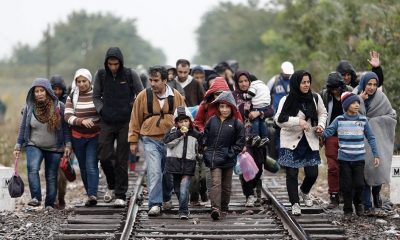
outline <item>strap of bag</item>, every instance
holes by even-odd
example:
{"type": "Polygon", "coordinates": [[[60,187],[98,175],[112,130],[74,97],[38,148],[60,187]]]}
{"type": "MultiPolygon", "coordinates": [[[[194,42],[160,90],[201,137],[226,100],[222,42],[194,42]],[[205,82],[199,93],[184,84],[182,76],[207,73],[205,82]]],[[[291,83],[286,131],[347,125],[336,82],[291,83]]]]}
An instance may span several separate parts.
{"type": "Polygon", "coordinates": [[[19,176],[18,171],[18,165],[19,157],[15,157],[14,171],[14,175],[17,176],[19,176]]]}

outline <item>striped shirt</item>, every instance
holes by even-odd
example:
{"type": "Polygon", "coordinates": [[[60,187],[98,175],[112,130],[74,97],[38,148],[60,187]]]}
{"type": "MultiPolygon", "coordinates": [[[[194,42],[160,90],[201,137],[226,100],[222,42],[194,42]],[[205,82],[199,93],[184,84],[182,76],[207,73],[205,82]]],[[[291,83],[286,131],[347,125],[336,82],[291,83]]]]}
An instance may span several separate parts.
{"type": "Polygon", "coordinates": [[[73,133],[79,133],[85,135],[94,135],[98,134],[100,130],[99,123],[100,117],[95,108],[93,101],[93,89],[88,92],[84,93],[80,92],[79,95],[75,110],[73,104],[71,96],[72,94],[68,96],[65,107],[65,115],[64,119],[71,126],[73,133]],[[95,124],[93,128],[87,128],[81,123],[85,119],[89,119],[90,117],[95,124]]]}
{"type": "Polygon", "coordinates": [[[375,137],[369,125],[366,117],[362,115],[357,115],[351,116],[346,113],[337,117],[324,131],[323,136],[325,138],[332,136],[337,132],[339,142],[338,159],[346,161],[353,161],[364,160],[365,150],[365,143],[364,139],[366,138],[371,147],[372,152],[375,157],[379,157],[379,155],[376,143],[375,137]]]}

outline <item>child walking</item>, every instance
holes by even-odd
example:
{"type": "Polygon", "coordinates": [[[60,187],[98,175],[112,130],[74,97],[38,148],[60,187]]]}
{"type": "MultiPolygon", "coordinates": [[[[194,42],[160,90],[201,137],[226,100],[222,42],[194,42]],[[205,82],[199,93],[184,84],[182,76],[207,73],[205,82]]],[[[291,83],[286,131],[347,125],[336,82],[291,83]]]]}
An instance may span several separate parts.
{"type": "Polygon", "coordinates": [[[179,215],[181,220],[187,220],[189,217],[188,203],[189,197],[189,188],[191,176],[194,176],[196,165],[196,157],[198,142],[201,136],[199,132],[193,129],[192,116],[188,109],[183,106],[178,106],[174,114],[175,126],[165,135],[164,139],[167,149],[167,155],[165,168],[165,172],[173,176],[173,181],[174,191],[176,194],[179,201],[179,215]]]}
{"type": "Polygon", "coordinates": [[[232,94],[230,91],[224,91],[211,103],[218,108],[217,114],[210,118],[206,125],[204,133],[204,154],[203,156],[205,164],[210,169],[211,181],[211,185],[210,198],[212,211],[211,214],[211,218],[215,220],[220,220],[228,212],[230,199],[232,180],[233,167],[235,166],[237,156],[242,150],[245,144],[245,139],[244,126],[240,121],[233,117],[237,111],[236,103],[232,94]]]}
{"type": "Polygon", "coordinates": [[[337,117],[323,133],[322,137],[325,139],[337,133],[339,141],[338,157],[340,170],[340,188],[342,192],[344,200],[344,206],[343,208],[345,220],[350,220],[352,216],[353,210],[352,204],[354,204],[356,214],[359,216],[363,215],[362,194],[364,186],[364,176],[365,154],[364,136],[366,137],[371,147],[372,152],[374,156],[374,166],[377,167],[380,161],[376,143],[375,137],[370,127],[366,117],[358,113],[360,106],[360,101],[359,96],[349,92],[344,92],[341,96],[341,100],[344,114],[337,117]]]}

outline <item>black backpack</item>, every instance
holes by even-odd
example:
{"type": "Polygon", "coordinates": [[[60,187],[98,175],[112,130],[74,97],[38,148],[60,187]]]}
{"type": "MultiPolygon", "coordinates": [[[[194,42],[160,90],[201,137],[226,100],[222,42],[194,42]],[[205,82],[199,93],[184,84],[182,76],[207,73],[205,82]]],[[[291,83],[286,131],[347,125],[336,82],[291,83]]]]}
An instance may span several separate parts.
{"type": "Polygon", "coordinates": [[[156,126],[159,127],[160,121],[164,118],[164,114],[174,114],[174,108],[173,110],[174,104],[174,96],[170,95],[168,97],[168,103],[169,109],[167,113],[164,113],[161,108],[161,110],[160,113],[153,113],[153,93],[151,87],[147,88],[146,87],[147,106],[148,111],[148,115],[145,118],[145,120],[155,115],[160,115],[160,117],[158,121],[157,122],[156,126]]]}

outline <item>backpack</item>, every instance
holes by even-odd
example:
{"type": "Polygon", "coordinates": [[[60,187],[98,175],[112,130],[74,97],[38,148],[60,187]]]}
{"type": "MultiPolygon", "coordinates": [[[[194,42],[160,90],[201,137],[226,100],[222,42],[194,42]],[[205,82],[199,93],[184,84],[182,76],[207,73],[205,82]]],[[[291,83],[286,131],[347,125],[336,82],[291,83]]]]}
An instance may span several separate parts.
{"type": "Polygon", "coordinates": [[[160,121],[164,118],[164,114],[169,114],[173,115],[174,113],[174,108],[173,110],[174,104],[174,96],[170,95],[166,98],[168,98],[168,103],[169,109],[167,113],[164,113],[161,108],[161,112],[159,113],[153,113],[153,93],[151,87],[147,88],[146,87],[147,106],[148,111],[148,115],[145,118],[145,120],[155,115],[160,115],[160,117],[158,121],[157,122],[156,126],[159,127],[160,121]]]}

